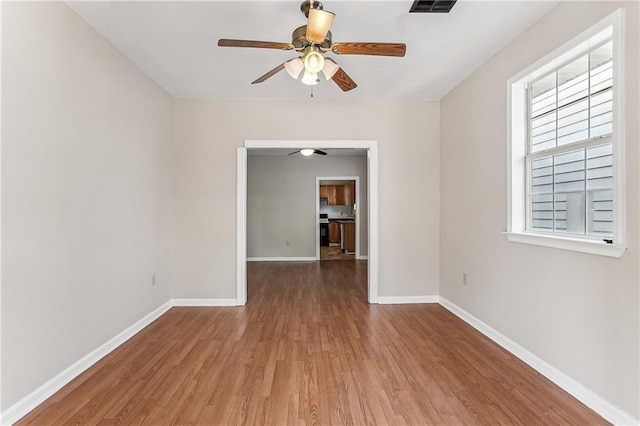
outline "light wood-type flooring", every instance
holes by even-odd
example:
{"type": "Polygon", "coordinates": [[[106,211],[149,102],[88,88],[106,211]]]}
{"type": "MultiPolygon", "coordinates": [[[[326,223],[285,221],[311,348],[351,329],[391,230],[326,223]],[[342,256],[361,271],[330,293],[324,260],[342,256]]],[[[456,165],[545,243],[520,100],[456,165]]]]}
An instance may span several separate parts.
{"type": "Polygon", "coordinates": [[[416,425],[505,424],[539,425],[560,424],[591,425],[606,424],[602,418],[437,304],[407,305],[369,305],[366,301],[366,261],[275,263],[252,262],[248,264],[248,304],[244,307],[173,308],[31,412],[19,424],[69,424],[230,425],[234,424],[305,425],[412,424],[416,425]]]}
{"type": "Polygon", "coordinates": [[[320,249],[320,260],[355,260],[355,254],[353,253],[349,254],[342,251],[339,246],[321,246],[320,249]]]}

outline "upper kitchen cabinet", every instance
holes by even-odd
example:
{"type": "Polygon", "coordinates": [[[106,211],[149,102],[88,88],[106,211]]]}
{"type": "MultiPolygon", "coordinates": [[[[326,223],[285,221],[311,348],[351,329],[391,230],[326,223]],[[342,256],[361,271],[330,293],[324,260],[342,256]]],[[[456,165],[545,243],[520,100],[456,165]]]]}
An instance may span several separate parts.
{"type": "Polygon", "coordinates": [[[328,185],[320,185],[319,190],[319,198],[328,198],[328,185]]]}
{"type": "Polygon", "coordinates": [[[340,205],[338,202],[337,190],[336,185],[320,185],[320,198],[327,198],[327,205],[340,205]]]}
{"type": "Polygon", "coordinates": [[[343,205],[351,205],[355,204],[356,200],[355,197],[355,181],[350,181],[342,186],[343,200],[343,205]]]}
{"type": "Polygon", "coordinates": [[[351,205],[355,203],[355,182],[352,181],[346,184],[334,185],[320,185],[319,196],[327,199],[327,205],[351,205]]]}
{"type": "Polygon", "coordinates": [[[342,205],[343,198],[344,198],[342,194],[338,195],[339,192],[341,193],[342,191],[338,191],[338,185],[320,185],[320,198],[327,198],[327,205],[342,205]]]}

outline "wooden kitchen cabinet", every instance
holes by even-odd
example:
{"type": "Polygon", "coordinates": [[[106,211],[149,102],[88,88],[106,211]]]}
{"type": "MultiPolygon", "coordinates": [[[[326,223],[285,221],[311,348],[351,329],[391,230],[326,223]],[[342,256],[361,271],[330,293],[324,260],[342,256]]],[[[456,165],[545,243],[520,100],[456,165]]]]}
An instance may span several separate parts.
{"type": "Polygon", "coordinates": [[[345,200],[344,185],[335,185],[336,201],[336,205],[346,205],[345,200]]]}
{"type": "Polygon", "coordinates": [[[349,222],[347,223],[343,223],[344,234],[343,237],[344,239],[343,244],[343,248],[346,252],[351,253],[355,253],[355,222],[349,222]]]}
{"type": "Polygon", "coordinates": [[[348,183],[343,185],[342,189],[343,195],[342,197],[343,205],[351,205],[355,204],[356,201],[355,196],[355,181],[351,181],[348,183]]]}
{"type": "Polygon", "coordinates": [[[341,239],[340,228],[340,224],[336,221],[330,221],[329,224],[329,242],[330,244],[335,243],[340,244],[341,239]]]}
{"type": "Polygon", "coordinates": [[[328,198],[327,192],[328,193],[327,185],[320,185],[319,190],[319,198],[328,198]]]}
{"type": "Polygon", "coordinates": [[[338,203],[337,185],[321,185],[319,193],[320,193],[320,198],[327,198],[327,205],[342,205],[338,203]]]}
{"type": "Polygon", "coordinates": [[[355,182],[353,181],[348,184],[334,185],[320,185],[319,194],[319,198],[327,198],[327,205],[351,205],[355,203],[355,182]]]}

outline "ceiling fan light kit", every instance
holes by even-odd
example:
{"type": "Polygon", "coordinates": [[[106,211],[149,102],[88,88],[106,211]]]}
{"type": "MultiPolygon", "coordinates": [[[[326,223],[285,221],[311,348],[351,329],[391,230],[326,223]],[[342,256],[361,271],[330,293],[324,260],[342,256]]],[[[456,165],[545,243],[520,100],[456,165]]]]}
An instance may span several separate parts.
{"type": "Polygon", "coordinates": [[[312,46],[308,48],[308,50],[303,61],[305,69],[311,73],[316,73],[320,72],[323,68],[325,63],[325,59],[323,55],[319,51],[317,47],[312,46]]]}
{"type": "Polygon", "coordinates": [[[302,56],[286,61],[252,82],[252,84],[261,83],[276,74],[283,69],[294,79],[298,79],[304,69],[304,73],[300,81],[306,85],[315,85],[319,83],[318,73],[322,72],[328,80],[332,79],[344,92],[354,89],[358,86],[333,59],[324,57],[324,53],[401,57],[405,55],[406,47],[405,43],[388,43],[354,42],[333,43],[330,28],[335,17],[334,13],[323,10],[323,5],[320,1],[306,0],[300,6],[302,13],[308,18],[307,25],[300,26],[293,31],[291,43],[248,40],[220,39],[217,45],[223,47],[248,47],[298,51],[302,56]]]}
{"type": "Polygon", "coordinates": [[[315,150],[313,149],[302,149],[298,152],[304,156],[310,156],[314,154],[315,150]]]}
{"type": "Polygon", "coordinates": [[[325,76],[326,80],[330,80],[336,73],[340,67],[334,62],[330,60],[326,60],[323,68],[322,71],[325,76]]]}
{"type": "Polygon", "coordinates": [[[295,58],[284,63],[284,67],[287,72],[293,79],[297,79],[304,68],[303,62],[301,58],[295,58]]]}
{"type": "Polygon", "coordinates": [[[335,13],[313,8],[309,10],[308,21],[306,32],[306,39],[313,43],[322,43],[325,39],[328,33],[332,23],[335,17],[335,13]]]}
{"type": "Polygon", "coordinates": [[[301,80],[302,83],[306,85],[311,85],[309,86],[317,85],[320,81],[317,75],[317,73],[309,73],[306,69],[301,80]]]}

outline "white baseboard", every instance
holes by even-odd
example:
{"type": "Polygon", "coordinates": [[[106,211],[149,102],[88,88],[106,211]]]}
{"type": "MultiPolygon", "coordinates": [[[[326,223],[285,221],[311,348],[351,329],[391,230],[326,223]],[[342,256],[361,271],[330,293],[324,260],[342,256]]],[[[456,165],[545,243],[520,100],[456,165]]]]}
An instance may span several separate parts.
{"type": "Polygon", "coordinates": [[[416,304],[435,303],[439,303],[439,297],[436,295],[425,295],[423,296],[402,296],[378,297],[378,304],[416,304]]]}
{"type": "Polygon", "coordinates": [[[362,255],[358,257],[357,256],[357,260],[368,260],[368,256],[366,255],[362,255]]]}
{"type": "Polygon", "coordinates": [[[253,261],[276,262],[301,262],[315,261],[319,260],[315,257],[247,257],[247,261],[253,261]]]}
{"type": "Polygon", "coordinates": [[[16,422],[56,392],[101,359],[155,320],[167,311],[172,307],[171,301],[168,301],[117,335],[70,366],[1,413],[0,414],[0,424],[5,425],[10,425],[16,422]]]}
{"type": "Polygon", "coordinates": [[[480,320],[456,305],[440,296],[440,304],[448,310],[476,329],[550,380],[608,421],[615,425],[638,425],[638,420],[613,405],[594,392],[565,374],[480,320]]]}
{"type": "Polygon", "coordinates": [[[229,299],[171,299],[172,306],[181,307],[216,307],[237,306],[238,304],[236,299],[227,298],[229,299]]]}

